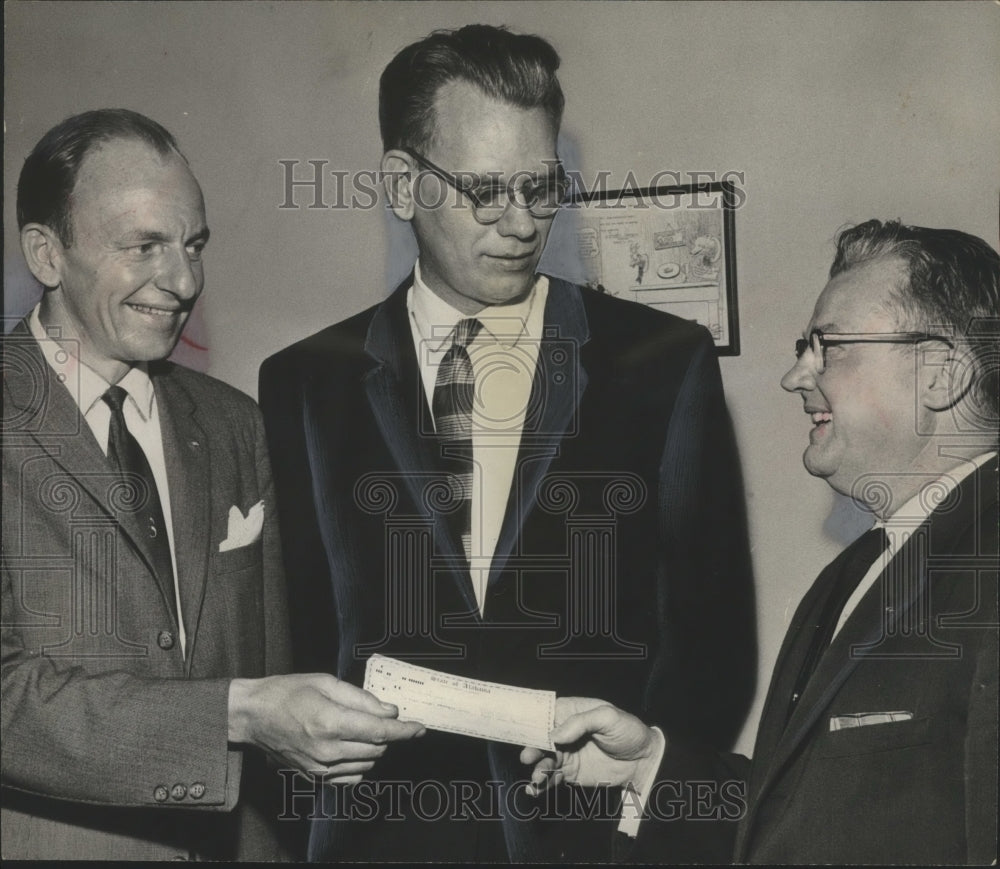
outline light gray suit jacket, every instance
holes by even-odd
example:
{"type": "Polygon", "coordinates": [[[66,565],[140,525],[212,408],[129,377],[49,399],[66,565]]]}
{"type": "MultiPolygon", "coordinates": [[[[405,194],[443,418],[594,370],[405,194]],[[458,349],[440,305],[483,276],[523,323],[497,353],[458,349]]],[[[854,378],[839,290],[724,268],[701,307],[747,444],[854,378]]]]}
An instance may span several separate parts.
{"type": "Polygon", "coordinates": [[[177,856],[222,859],[273,859],[282,855],[274,829],[279,781],[261,758],[227,745],[228,681],[289,670],[287,614],[269,464],[258,409],[249,397],[213,379],[166,362],[149,366],[160,415],[170,494],[179,586],[187,638],[184,656],[167,596],[173,590],[155,575],[146,535],[67,388],[59,382],[23,323],[4,339],[2,639],[2,848],[4,858],[170,859],[177,856]],[[267,510],[262,537],[248,545],[220,553],[233,505],[244,514],[261,499],[267,510]]]}

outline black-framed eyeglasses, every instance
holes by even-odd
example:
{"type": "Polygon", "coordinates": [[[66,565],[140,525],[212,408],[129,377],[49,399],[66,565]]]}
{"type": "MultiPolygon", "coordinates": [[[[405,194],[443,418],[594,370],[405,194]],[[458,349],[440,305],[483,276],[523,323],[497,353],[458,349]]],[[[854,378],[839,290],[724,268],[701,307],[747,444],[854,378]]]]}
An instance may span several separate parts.
{"type": "Polygon", "coordinates": [[[441,168],[414,150],[406,148],[406,152],[424,168],[467,197],[473,208],[473,215],[479,223],[486,225],[499,221],[504,214],[509,203],[529,211],[532,216],[542,219],[552,218],[563,204],[571,186],[560,161],[556,163],[554,173],[539,180],[527,173],[518,173],[505,185],[500,183],[498,178],[478,176],[472,173],[465,173],[464,177],[460,177],[441,168]]]}
{"type": "Polygon", "coordinates": [[[826,351],[828,347],[850,344],[865,343],[915,344],[927,341],[940,341],[947,344],[949,348],[954,348],[953,342],[947,337],[931,333],[914,331],[874,333],[825,333],[821,330],[813,329],[808,337],[795,340],[795,357],[799,360],[807,350],[811,350],[817,372],[822,373],[826,366],[826,351]]]}

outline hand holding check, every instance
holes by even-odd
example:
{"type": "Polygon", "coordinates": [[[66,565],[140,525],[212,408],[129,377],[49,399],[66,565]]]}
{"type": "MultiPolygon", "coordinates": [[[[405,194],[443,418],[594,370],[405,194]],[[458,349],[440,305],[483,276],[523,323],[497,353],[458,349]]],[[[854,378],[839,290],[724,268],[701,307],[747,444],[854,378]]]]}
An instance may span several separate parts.
{"type": "Polygon", "coordinates": [[[520,756],[521,762],[533,766],[530,784],[525,787],[530,794],[538,795],[562,782],[588,786],[622,785],[648,780],[656,772],[653,768],[662,753],[662,735],[635,717],[603,701],[591,698],[561,697],[556,700],[555,715],[556,726],[550,736],[557,749],[553,755],[532,747],[523,748],[520,756]]]}
{"type": "Polygon", "coordinates": [[[297,674],[259,679],[236,679],[231,682],[229,696],[229,741],[256,745],[282,762],[308,773],[328,775],[331,782],[352,783],[359,781],[385,751],[389,742],[422,736],[426,729],[419,723],[398,721],[396,706],[378,701],[372,694],[327,674],[297,674]]]}

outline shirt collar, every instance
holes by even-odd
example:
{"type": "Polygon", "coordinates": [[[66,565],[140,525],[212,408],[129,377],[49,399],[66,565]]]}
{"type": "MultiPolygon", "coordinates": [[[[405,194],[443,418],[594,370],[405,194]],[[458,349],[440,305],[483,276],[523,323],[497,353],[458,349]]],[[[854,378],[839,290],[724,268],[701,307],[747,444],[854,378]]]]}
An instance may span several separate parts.
{"type": "MultiPolygon", "coordinates": [[[[921,487],[919,491],[884,520],[877,520],[873,527],[882,527],[891,528],[896,525],[907,528],[912,528],[921,523],[959,486],[962,481],[997,455],[997,451],[993,450],[981,454],[974,458],[966,460],[954,468],[942,474],[935,480],[921,487]]],[[[889,549],[895,551],[899,547],[898,535],[889,534],[889,549]]]]}
{"type": "MultiPolygon", "coordinates": [[[[76,357],[55,339],[64,337],[58,328],[48,330],[41,324],[39,316],[40,302],[32,310],[28,318],[29,331],[38,343],[44,358],[60,382],[64,384],[81,413],[86,417],[111,385],[95,371],[76,357]]],[[[132,367],[117,384],[126,390],[143,420],[148,421],[153,411],[154,389],[144,365],[140,364],[132,367]]]]}
{"type": "MultiPolygon", "coordinates": [[[[527,296],[516,304],[487,306],[473,316],[483,324],[483,331],[499,343],[509,347],[515,346],[523,337],[539,339],[541,335],[542,319],[540,312],[544,307],[548,286],[548,277],[537,274],[535,282],[527,296]]],[[[434,351],[445,351],[448,347],[447,342],[456,324],[467,316],[443,300],[422,280],[419,259],[414,268],[414,282],[410,308],[419,333],[434,351]]]]}

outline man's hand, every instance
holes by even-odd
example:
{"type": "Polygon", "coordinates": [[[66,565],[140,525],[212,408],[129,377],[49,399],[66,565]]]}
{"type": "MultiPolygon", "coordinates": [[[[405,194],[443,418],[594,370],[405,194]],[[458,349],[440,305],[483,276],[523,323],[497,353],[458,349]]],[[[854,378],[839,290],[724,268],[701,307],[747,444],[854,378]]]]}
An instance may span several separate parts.
{"type": "Polygon", "coordinates": [[[660,755],[662,737],[637,718],[613,706],[592,698],[561,697],[556,700],[555,718],[556,726],[550,735],[557,748],[555,757],[536,748],[524,748],[520,755],[521,762],[534,765],[527,791],[535,796],[564,781],[585,786],[620,785],[642,781],[656,772],[651,767],[660,755]]]}
{"type": "Polygon", "coordinates": [[[255,745],[285,764],[305,772],[328,776],[330,782],[351,783],[359,781],[385,751],[387,743],[422,736],[426,729],[418,723],[398,721],[396,707],[381,702],[368,692],[328,674],[297,674],[256,679],[235,679],[229,685],[229,741],[255,745]]]}

